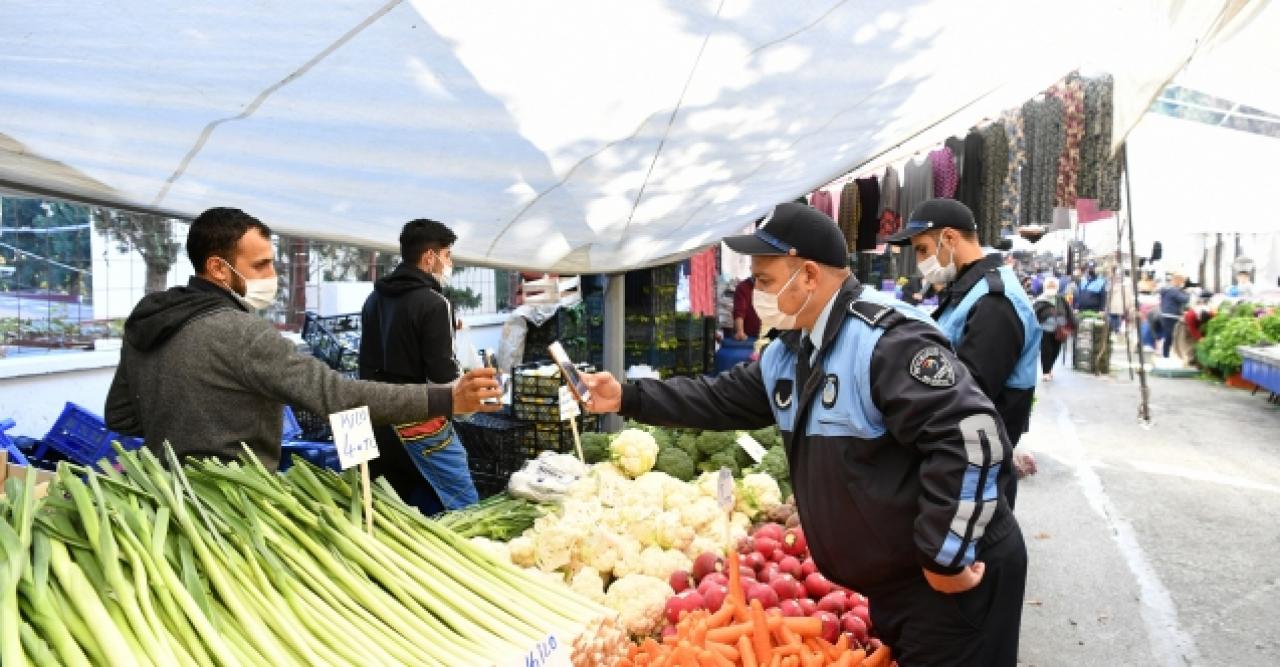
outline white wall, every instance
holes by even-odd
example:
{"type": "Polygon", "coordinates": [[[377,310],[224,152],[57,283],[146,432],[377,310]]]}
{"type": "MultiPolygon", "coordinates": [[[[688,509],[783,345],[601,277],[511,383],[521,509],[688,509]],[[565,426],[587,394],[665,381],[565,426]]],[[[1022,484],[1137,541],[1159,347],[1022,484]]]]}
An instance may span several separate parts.
{"type": "MultiPolygon", "coordinates": [[[[118,244],[94,230],[91,235],[92,272],[93,318],[99,320],[125,318],[145,293],[146,268],[141,254],[135,251],[121,252],[118,244]]],[[[183,248],[168,275],[166,285],[185,284],[194,273],[183,248]]],[[[184,223],[173,223],[173,237],[176,242],[184,244],[189,226],[184,223]]]]}
{"type": "Polygon", "coordinates": [[[0,366],[0,418],[12,418],[17,424],[7,434],[41,438],[46,434],[68,401],[73,402],[100,416],[118,360],[118,352],[114,351],[56,354],[6,359],[0,366]]]}

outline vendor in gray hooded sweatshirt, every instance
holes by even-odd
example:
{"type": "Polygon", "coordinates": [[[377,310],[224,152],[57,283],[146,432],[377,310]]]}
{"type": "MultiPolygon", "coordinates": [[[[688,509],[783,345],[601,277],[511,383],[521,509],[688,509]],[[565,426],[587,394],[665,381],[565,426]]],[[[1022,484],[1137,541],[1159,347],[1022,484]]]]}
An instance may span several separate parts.
{"type": "Polygon", "coordinates": [[[451,385],[394,385],[348,379],[314,358],[298,353],[267,320],[253,313],[273,304],[277,287],[270,228],[254,217],[234,208],[212,208],[194,219],[187,238],[187,253],[197,273],[187,285],[144,296],[126,321],[121,359],[106,401],[105,412],[109,428],[122,434],[145,437],[148,448],[160,455],[167,441],[180,457],[235,459],[243,453],[242,442],[271,470],[279,465],[284,404],[294,405],[320,415],[368,405],[374,425],[424,420],[459,413],[494,410],[480,401],[500,395],[491,368],[472,371],[451,385]]]}

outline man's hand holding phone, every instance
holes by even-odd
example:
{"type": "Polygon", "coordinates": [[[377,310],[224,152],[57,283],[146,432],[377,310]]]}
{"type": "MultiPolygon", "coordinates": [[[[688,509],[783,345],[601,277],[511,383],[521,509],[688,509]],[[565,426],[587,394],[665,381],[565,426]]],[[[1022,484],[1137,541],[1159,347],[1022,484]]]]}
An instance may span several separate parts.
{"type": "Polygon", "coordinates": [[[453,414],[465,414],[477,412],[493,412],[502,408],[501,403],[497,400],[501,395],[501,390],[496,377],[496,370],[492,368],[480,368],[469,371],[456,381],[453,387],[453,414]]]}
{"type": "Polygon", "coordinates": [[[587,404],[588,411],[595,413],[611,413],[618,412],[621,408],[622,386],[609,371],[591,374],[586,374],[582,376],[591,394],[591,399],[587,404]]]}

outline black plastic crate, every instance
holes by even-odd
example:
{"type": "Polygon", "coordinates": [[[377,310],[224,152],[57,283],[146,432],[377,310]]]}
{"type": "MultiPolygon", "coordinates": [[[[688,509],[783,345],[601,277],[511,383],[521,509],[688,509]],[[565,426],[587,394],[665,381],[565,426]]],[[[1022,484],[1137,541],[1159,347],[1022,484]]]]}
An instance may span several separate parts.
{"type": "Polygon", "coordinates": [[[331,368],[353,376],[358,372],[358,354],[361,332],[361,315],[357,313],[328,317],[321,317],[309,312],[305,315],[302,333],[303,338],[311,348],[312,355],[323,361],[331,368]]]}
{"type": "MultiPolygon", "coordinates": [[[[532,422],[530,428],[521,434],[521,446],[526,455],[525,458],[534,458],[541,451],[553,451],[563,453],[575,452],[571,425],[568,421],[532,422]]],[[[594,432],[598,431],[600,426],[599,414],[584,414],[577,417],[579,433],[594,432]]]]}
{"type": "MultiPolygon", "coordinates": [[[[565,383],[558,369],[551,375],[535,375],[530,372],[536,369],[555,365],[548,359],[518,365],[513,372],[513,403],[556,404],[559,399],[559,388],[565,383]]],[[[575,364],[580,373],[593,373],[597,369],[592,363],[579,362],[575,364]]],[[[565,348],[571,358],[583,358],[588,352],[584,345],[584,349],[571,351],[565,348]]]]}
{"type": "Polygon", "coordinates": [[[558,308],[555,314],[542,324],[537,326],[530,323],[526,332],[526,350],[532,345],[539,347],[545,352],[545,347],[554,341],[583,336],[585,329],[585,309],[582,303],[574,306],[558,308]]]}
{"type": "Polygon", "coordinates": [[[300,408],[294,407],[292,412],[297,425],[300,432],[296,439],[308,441],[327,441],[332,440],[331,425],[327,415],[316,414],[300,408]]]}
{"type": "Polygon", "coordinates": [[[513,473],[521,468],[528,457],[523,448],[523,436],[530,428],[530,424],[505,415],[484,413],[478,413],[462,418],[454,418],[453,425],[468,455],[468,464],[475,480],[477,474],[503,480],[501,484],[505,488],[506,480],[513,473]]]}

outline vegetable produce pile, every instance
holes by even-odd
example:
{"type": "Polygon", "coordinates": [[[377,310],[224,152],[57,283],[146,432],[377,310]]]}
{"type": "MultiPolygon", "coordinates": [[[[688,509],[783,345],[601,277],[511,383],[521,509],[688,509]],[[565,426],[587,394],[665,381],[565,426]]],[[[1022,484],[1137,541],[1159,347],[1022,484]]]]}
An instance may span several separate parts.
{"type": "Polygon", "coordinates": [[[125,472],[79,477],[64,463],[46,499],[35,501],[31,475],[25,487],[13,479],[0,502],[0,662],[6,665],[114,665],[508,665],[522,663],[535,647],[570,647],[574,665],[607,665],[627,649],[626,637],[608,609],[542,577],[500,561],[402,503],[388,488],[375,489],[373,535],[367,533],[354,470],[344,476],[300,464],[277,476],[253,460],[242,466],[203,461],[168,471],[146,451],[119,454],[125,472]]]}
{"type": "Polygon", "coordinates": [[[774,478],[784,497],[791,495],[789,473],[781,436],[777,428],[773,426],[753,431],[704,431],[660,428],[628,422],[624,437],[605,433],[586,433],[582,435],[583,454],[587,463],[613,461],[634,477],[650,469],[664,472],[682,481],[693,481],[700,473],[717,472],[723,467],[729,468],[736,478],[750,472],[762,472],[774,478]],[[740,433],[745,433],[757,441],[767,452],[758,465],[736,441],[740,433]],[[645,432],[653,441],[641,437],[645,432]]]}
{"type": "Polygon", "coordinates": [[[537,519],[532,528],[506,546],[511,560],[521,567],[534,567],[567,581],[574,590],[617,611],[626,630],[636,636],[654,635],[662,628],[664,604],[673,593],[667,581],[672,572],[691,569],[694,557],[707,551],[722,555],[727,529],[732,539],[746,538],[752,522],[764,518],[783,502],[777,482],[765,473],[748,473],[736,482],[736,508],[729,519],[716,501],[717,473],[706,472],[690,483],[651,468],[656,461],[659,447],[651,433],[636,428],[622,431],[609,445],[617,462],[595,463],[587,475],[571,486],[567,497],[557,509],[537,519]]]}
{"type": "Polygon", "coordinates": [[[890,648],[873,640],[857,647],[851,633],[831,632],[827,618],[816,615],[788,615],[777,608],[767,609],[759,596],[754,596],[743,587],[751,581],[746,574],[753,568],[740,563],[739,553],[730,553],[727,565],[728,575],[713,571],[704,574],[704,581],[712,577],[725,582],[712,585],[725,591],[715,610],[701,608],[677,610],[678,619],[668,628],[660,642],[650,637],[634,646],[623,664],[638,667],[655,666],[713,665],[718,667],[751,666],[808,667],[826,665],[841,667],[885,667],[891,664],[890,648]]]}
{"type": "MultiPolygon", "coordinates": [[[[871,623],[867,599],[862,595],[828,581],[818,570],[809,554],[803,529],[799,526],[787,528],[777,523],[765,523],[739,542],[738,572],[725,572],[724,560],[711,552],[698,556],[690,570],[673,572],[669,581],[676,594],[666,602],[665,617],[674,626],[684,614],[699,611],[717,613],[730,595],[730,576],[739,575],[745,601],[752,603],[758,601],[766,611],[776,610],[784,617],[802,617],[815,619],[820,625],[820,637],[829,643],[843,642],[850,647],[874,650],[880,643],[871,636],[871,623]]],[[[675,629],[669,625],[663,634],[670,635],[675,629]]]]}

